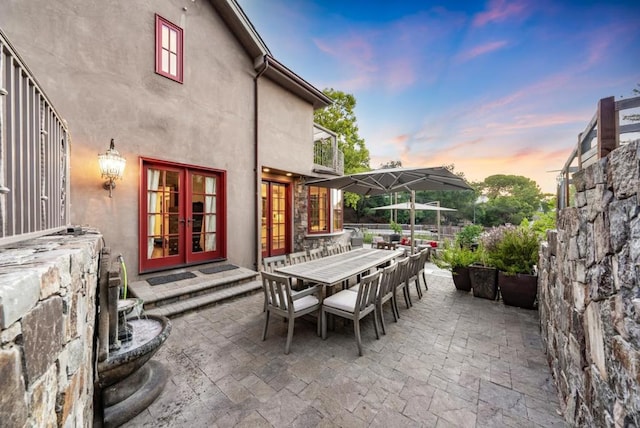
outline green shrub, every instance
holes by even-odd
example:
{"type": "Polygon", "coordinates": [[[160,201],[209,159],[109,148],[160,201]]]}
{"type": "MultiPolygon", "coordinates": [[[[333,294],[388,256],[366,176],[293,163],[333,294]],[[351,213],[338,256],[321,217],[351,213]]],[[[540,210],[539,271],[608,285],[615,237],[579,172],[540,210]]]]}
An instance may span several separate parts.
{"type": "Polygon", "coordinates": [[[491,248],[488,252],[489,259],[491,264],[500,270],[509,274],[523,273],[524,274],[535,274],[535,266],[538,261],[538,254],[540,242],[540,237],[533,229],[524,227],[511,227],[504,230],[499,240],[491,248]]]}
{"type": "Polygon", "coordinates": [[[453,270],[455,268],[468,266],[476,262],[477,254],[469,248],[450,241],[451,240],[446,240],[433,259],[434,263],[441,269],[453,270]]]}
{"type": "Polygon", "coordinates": [[[474,244],[477,244],[480,236],[484,229],[482,225],[466,225],[456,236],[456,243],[461,246],[469,248],[474,244]]]}
{"type": "Polygon", "coordinates": [[[363,233],[363,243],[370,244],[373,242],[373,233],[366,231],[364,232],[363,233]]]}
{"type": "Polygon", "coordinates": [[[389,225],[390,225],[391,230],[396,234],[402,234],[403,228],[402,230],[402,225],[399,224],[394,221],[391,221],[389,225]]]}
{"type": "Polygon", "coordinates": [[[545,213],[541,213],[535,217],[531,223],[526,219],[524,219],[520,226],[525,227],[529,227],[535,231],[539,235],[542,240],[546,239],[546,234],[547,230],[554,229],[556,228],[556,214],[555,210],[545,213]]]}

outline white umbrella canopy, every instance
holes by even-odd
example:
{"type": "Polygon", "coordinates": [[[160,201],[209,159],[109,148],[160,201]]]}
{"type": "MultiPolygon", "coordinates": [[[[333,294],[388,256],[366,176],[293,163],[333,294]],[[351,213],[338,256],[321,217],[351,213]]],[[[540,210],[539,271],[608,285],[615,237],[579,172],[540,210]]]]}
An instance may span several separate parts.
{"type": "MultiPolygon", "coordinates": [[[[456,209],[450,208],[440,207],[439,202],[437,202],[437,205],[424,204],[418,203],[414,203],[414,210],[422,210],[424,211],[429,210],[434,211],[438,211],[437,216],[437,237],[439,241],[440,237],[440,211],[457,211],[456,209]]],[[[386,210],[403,209],[407,209],[411,210],[411,202],[404,202],[395,204],[372,208],[372,210],[386,210]]],[[[412,217],[413,222],[411,225],[411,238],[413,243],[414,226],[415,220],[415,214],[412,210],[413,219],[412,217]]]]}
{"type": "Polygon", "coordinates": [[[444,191],[449,190],[473,190],[465,180],[443,167],[421,167],[419,168],[398,168],[382,169],[336,177],[309,181],[305,185],[338,189],[364,195],[376,195],[402,191],[411,191],[410,213],[412,252],[413,252],[415,213],[415,191],[420,190],[444,191]]]}
{"type": "MultiPolygon", "coordinates": [[[[456,209],[450,208],[441,207],[436,205],[425,204],[419,203],[414,203],[414,210],[421,210],[444,211],[457,211],[456,209]]],[[[372,210],[382,210],[405,209],[411,209],[410,202],[399,203],[395,204],[372,208],[372,210]]]]}

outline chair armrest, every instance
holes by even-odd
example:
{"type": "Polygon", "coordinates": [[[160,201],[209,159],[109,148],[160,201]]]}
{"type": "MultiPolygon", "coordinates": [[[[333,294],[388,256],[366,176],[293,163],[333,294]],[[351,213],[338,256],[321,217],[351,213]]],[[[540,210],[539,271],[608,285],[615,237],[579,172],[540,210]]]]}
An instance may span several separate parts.
{"type": "Polygon", "coordinates": [[[322,291],[321,290],[322,286],[318,285],[313,286],[300,291],[294,292],[292,292],[292,300],[296,300],[305,296],[318,293],[322,291]]]}

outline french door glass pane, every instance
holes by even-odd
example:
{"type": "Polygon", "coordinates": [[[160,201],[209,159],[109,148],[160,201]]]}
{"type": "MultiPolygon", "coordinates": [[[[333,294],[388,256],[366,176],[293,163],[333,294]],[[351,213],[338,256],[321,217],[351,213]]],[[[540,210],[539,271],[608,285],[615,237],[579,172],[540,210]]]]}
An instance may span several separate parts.
{"type": "Polygon", "coordinates": [[[192,203],[192,212],[191,231],[192,235],[191,244],[191,252],[216,251],[216,184],[216,178],[209,176],[198,174],[192,174],[192,193],[191,197],[192,203]]]}
{"type": "Polygon", "coordinates": [[[147,255],[148,259],[165,257],[179,253],[179,201],[180,181],[178,172],[149,168],[147,174],[147,255]]]}
{"type": "Polygon", "coordinates": [[[268,214],[267,209],[267,201],[268,203],[267,195],[268,187],[267,183],[262,183],[261,188],[262,207],[261,228],[261,249],[262,253],[267,253],[267,243],[268,239],[267,230],[267,218],[268,214]]]}

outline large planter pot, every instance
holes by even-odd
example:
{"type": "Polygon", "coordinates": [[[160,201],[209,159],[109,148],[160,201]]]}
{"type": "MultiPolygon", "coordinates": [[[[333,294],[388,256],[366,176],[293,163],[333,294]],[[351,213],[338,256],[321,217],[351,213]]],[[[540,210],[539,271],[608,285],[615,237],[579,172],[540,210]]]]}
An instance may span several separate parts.
{"type": "Polygon", "coordinates": [[[400,242],[401,238],[402,240],[402,235],[393,233],[395,234],[393,234],[390,235],[390,242],[400,242]]]}
{"type": "Polygon", "coordinates": [[[478,266],[471,265],[469,269],[470,280],[473,291],[473,296],[493,300],[497,299],[497,269],[492,267],[478,266]]]}
{"type": "Polygon", "coordinates": [[[454,284],[457,290],[465,291],[467,292],[471,290],[471,285],[469,271],[469,267],[456,267],[452,269],[453,279],[454,284]]]}
{"type": "Polygon", "coordinates": [[[508,275],[499,271],[498,278],[498,284],[502,298],[504,304],[529,309],[534,309],[537,295],[537,275],[520,274],[508,275]]]}

